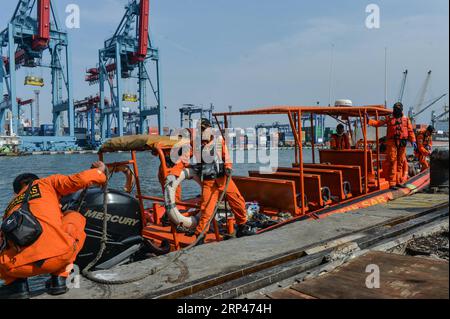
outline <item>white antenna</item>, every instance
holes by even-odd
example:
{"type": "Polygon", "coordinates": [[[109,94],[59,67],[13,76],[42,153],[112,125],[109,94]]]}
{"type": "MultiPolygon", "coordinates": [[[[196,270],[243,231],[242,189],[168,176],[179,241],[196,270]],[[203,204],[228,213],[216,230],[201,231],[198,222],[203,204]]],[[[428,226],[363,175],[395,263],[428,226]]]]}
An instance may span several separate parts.
{"type": "Polygon", "coordinates": [[[331,106],[333,101],[332,100],[333,85],[334,71],[334,54],[335,46],[336,45],[332,44],[331,61],[329,79],[329,106],[331,106]]]}
{"type": "Polygon", "coordinates": [[[388,49],[389,48],[385,47],[385,106],[387,109],[388,99],[388,49]]]}

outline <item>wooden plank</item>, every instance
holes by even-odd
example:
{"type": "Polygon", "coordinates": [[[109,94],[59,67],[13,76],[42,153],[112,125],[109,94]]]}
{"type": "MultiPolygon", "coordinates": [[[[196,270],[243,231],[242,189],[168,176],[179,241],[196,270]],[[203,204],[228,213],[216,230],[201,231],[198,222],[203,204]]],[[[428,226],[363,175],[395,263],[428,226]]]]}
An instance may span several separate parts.
{"type": "Polygon", "coordinates": [[[449,262],[436,260],[376,252],[371,252],[354,260],[326,275],[296,285],[291,288],[302,293],[322,299],[377,299],[381,298],[398,299],[449,299],[449,262]],[[380,270],[380,289],[370,289],[366,287],[366,278],[370,275],[366,271],[367,265],[377,265],[380,270]]]}

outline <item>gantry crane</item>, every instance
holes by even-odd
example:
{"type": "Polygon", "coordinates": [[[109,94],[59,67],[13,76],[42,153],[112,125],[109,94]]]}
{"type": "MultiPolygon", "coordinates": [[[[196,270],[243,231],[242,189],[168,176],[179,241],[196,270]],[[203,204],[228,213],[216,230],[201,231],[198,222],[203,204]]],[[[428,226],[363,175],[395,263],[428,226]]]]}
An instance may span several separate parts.
{"type": "MultiPolygon", "coordinates": [[[[12,115],[12,125],[11,130],[13,134],[19,133],[20,119],[19,104],[17,100],[17,69],[22,68],[51,68],[51,84],[53,123],[55,136],[21,136],[23,150],[37,150],[64,149],[75,147],[74,115],[70,47],[69,39],[67,33],[60,28],[53,3],[49,0],[19,0],[18,4],[10,21],[7,28],[0,33],[0,94],[6,88],[8,101],[0,105],[0,136],[5,130],[5,111],[10,111],[12,115]],[[68,120],[68,128],[67,135],[61,124],[66,113],[68,120]],[[50,57],[50,63],[46,65],[43,60],[47,52],[50,57]]],[[[25,79],[25,85],[44,87],[44,78],[28,76],[25,79]]]]}
{"type": "MultiPolygon", "coordinates": [[[[101,145],[101,141],[96,138],[96,127],[98,127],[99,118],[100,110],[100,98],[97,94],[97,96],[93,96],[87,97],[85,99],[74,102],[74,106],[76,111],[76,125],[77,129],[86,129],[87,138],[89,146],[94,149],[101,145]]],[[[103,104],[108,108],[110,104],[109,100],[105,99],[103,104]]]]}
{"type": "MultiPolygon", "coordinates": [[[[301,120],[302,122],[302,127],[307,127],[307,122],[309,125],[313,125],[314,129],[314,141],[315,143],[319,142],[323,142],[325,131],[325,117],[321,115],[316,115],[311,118],[311,116],[302,116],[301,120]]],[[[272,123],[274,124],[259,124],[255,126],[255,131],[258,136],[260,130],[265,129],[268,135],[271,129],[276,129],[279,133],[284,135],[284,136],[292,134],[292,127],[288,124],[284,124],[277,122],[272,123]]]]}
{"type": "Polygon", "coordinates": [[[99,83],[100,108],[101,116],[101,136],[103,140],[113,135],[123,136],[125,123],[124,102],[138,102],[139,116],[139,127],[140,133],[148,133],[147,119],[151,116],[158,116],[159,133],[163,135],[163,111],[160,79],[159,50],[152,45],[149,33],[149,22],[150,4],[149,0],[133,0],[125,7],[126,12],[113,36],[105,41],[103,48],[99,50],[98,67],[87,70],[86,81],[92,84],[99,83]],[[124,91],[126,81],[136,80],[139,89],[136,95],[124,91]],[[150,105],[147,99],[148,84],[154,99],[154,103],[150,105]],[[110,95],[111,106],[104,105],[106,94],[110,95]],[[105,91],[105,81],[109,89],[107,94],[105,91]],[[116,129],[114,134],[112,128],[114,121],[116,129]],[[150,61],[153,67],[149,69],[150,61]]]}
{"type": "Polygon", "coordinates": [[[436,115],[436,111],[433,111],[431,115],[431,120],[432,124],[435,128],[439,129],[437,124],[439,122],[444,122],[447,129],[447,133],[448,131],[448,125],[449,120],[448,116],[449,112],[449,107],[450,106],[446,105],[444,107],[444,112],[438,115],[436,115]],[[448,117],[445,119],[446,115],[448,117]]]}
{"type": "Polygon", "coordinates": [[[212,104],[211,103],[209,108],[206,108],[202,106],[197,106],[193,104],[185,104],[179,109],[180,113],[180,125],[181,129],[186,127],[186,122],[188,128],[192,128],[194,124],[193,121],[192,116],[198,113],[201,118],[206,118],[212,122],[214,124],[212,120],[212,115],[214,111],[214,105],[212,104]]]}

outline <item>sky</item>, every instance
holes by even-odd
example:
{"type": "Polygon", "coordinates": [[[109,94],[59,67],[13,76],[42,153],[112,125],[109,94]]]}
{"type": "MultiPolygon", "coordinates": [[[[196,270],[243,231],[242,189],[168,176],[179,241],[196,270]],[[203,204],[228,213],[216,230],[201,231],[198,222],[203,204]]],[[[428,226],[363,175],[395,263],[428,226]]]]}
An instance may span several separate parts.
{"type": "MultiPolygon", "coordinates": [[[[326,0],[307,1],[291,0],[151,0],[150,26],[152,42],[160,49],[163,102],[166,108],[165,120],[168,126],[175,127],[179,125],[179,107],[187,103],[206,106],[213,102],[217,111],[226,111],[231,104],[235,110],[276,105],[315,105],[318,100],[322,106],[329,103],[331,59],[334,46],[334,56],[331,100],[350,99],[357,105],[383,104],[385,92],[385,47],[388,51],[388,104],[393,104],[399,95],[403,71],[408,68],[409,74],[404,100],[406,108],[417,103],[428,69],[434,72],[425,100],[430,100],[449,91],[449,2],[445,0],[342,0],[338,1],[326,0]],[[373,3],[380,7],[380,29],[367,29],[365,22],[367,17],[366,6],[373,3]]],[[[89,86],[84,80],[85,70],[95,65],[104,40],[111,36],[124,13],[125,0],[58,0],[56,6],[60,20],[64,22],[66,5],[73,3],[79,5],[81,12],[81,28],[69,30],[73,50],[74,98],[79,99],[98,93],[98,86],[89,86]]],[[[1,0],[0,27],[6,27],[17,1],[1,0]]],[[[49,87],[42,92],[42,119],[51,122],[49,87]]],[[[18,90],[22,98],[33,97],[32,88],[22,86],[22,78],[32,71],[22,69],[19,73],[18,90]]],[[[244,127],[254,121],[270,123],[274,118],[256,119],[243,118],[234,120],[233,125],[244,127]]],[[[418,119],[426,124],[431,120],[428,111],[418,119]]],[[[447,100],[443,100],[432,109],[440,111],[447,100]]],[[[47,73],[41,71],[36,73],[47,78],[47,73]]],[[[131,91],[135,88],[130,85],[126,88],[131,91]]]]}

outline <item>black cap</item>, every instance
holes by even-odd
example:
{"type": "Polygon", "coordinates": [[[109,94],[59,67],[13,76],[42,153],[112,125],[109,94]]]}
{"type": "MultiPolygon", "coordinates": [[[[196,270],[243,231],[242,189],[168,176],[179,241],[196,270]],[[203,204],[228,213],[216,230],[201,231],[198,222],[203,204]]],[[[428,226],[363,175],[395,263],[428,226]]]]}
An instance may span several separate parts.
{"type": "Polygon", "coordinates": [[[202,129],[211,128],[212,126],[211,122],[209,122],[211,121],[205,118],[202,118],[201,121],[201,127],[202,129]]]}
{"type": "Polygon", "coordinates": [[[435,131],[435,130],[434,126],[430,125],[429,127],[428,125],[427,131],[431,133],[434,133],[435,131]]]}
{"type": "Polygon", "coordinates": [[[403,112],[403,108],[404,108],[402,103],[400,102],[396,102],[398,103],[395,103],[393,107],[396,108],[401,109],[403,112]]]}
{"type": "Polygon", "coordinates": [[[23,184],[28,185],[34,181],[39,179],[39,177],[34,174],[30,173],[24,173],[26,174],[22,174],[16,177],[13,183],[13,189],[16,195],[17,194],[22,190],[23,184]]]}
{"type": "Polygon", "coordinates": [[[343,124],[339,124],[337,127],[337,130],[344,130],[345,128],[343,124]]]}

